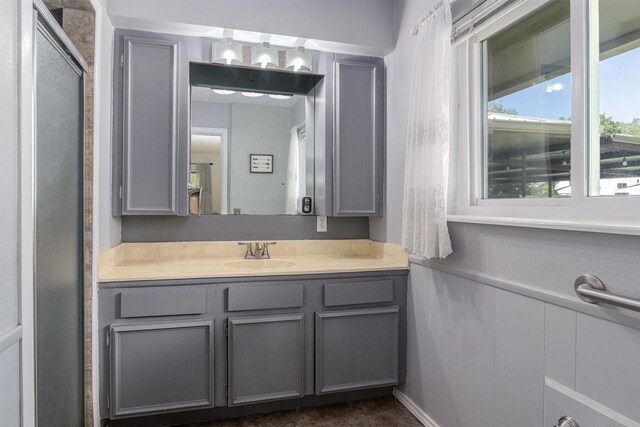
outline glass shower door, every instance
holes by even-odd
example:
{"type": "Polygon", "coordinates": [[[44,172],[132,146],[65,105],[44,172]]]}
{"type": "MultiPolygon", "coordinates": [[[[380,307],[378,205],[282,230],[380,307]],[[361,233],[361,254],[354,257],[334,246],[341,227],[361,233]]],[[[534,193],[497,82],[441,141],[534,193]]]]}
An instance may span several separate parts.
{"type": "Polygon", "coordinates": [[[82,70],[65,52],[57,41],[42,24],[38,23],[35,39],[36,54],[35,133],[36,162],[35,166],[36,200],[35,262],[36,389],[37,420],[40,426],[81,426],[83,422],[83,144],[84,76],[82,70]]]}

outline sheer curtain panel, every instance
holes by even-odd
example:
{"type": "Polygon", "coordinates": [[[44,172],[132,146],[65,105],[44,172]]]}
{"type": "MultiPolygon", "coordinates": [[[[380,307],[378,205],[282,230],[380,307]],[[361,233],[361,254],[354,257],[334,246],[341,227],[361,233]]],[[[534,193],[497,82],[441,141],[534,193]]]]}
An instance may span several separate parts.
{"type": "Polygon", "coordinates": [[[410,254],[428,258],[446,258],[452,251],[446,218],[446,197],[449,149],[449,114],[451,55],[451,13],[448,0],[443,0],[415,29],[417,33],[417,42],[414,60],[410,100],[403,205],[402,245],[410,254]]]}

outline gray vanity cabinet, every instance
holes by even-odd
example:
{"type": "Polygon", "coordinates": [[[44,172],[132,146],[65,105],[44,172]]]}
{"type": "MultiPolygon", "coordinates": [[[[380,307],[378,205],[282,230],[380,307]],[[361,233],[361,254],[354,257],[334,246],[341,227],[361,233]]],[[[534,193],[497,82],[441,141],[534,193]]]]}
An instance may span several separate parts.
{"type": "Polygon", "coordinates": [[[399,382],[398,370],[399,326],[399,306],[390,307],[329,311],[320,312],[316,314],[315,332],[316,394],[321,394],[358,389],[395,385],[399,382]]]}
{"type": "Polygon", "coordinates": [[[107,401],[111,418],[115,419],[134,415],[183,409],[214,407],[213,335],[213,320],[198,320],[196,321],[170,321],[123,324],[115,324],[110,327],[109,337],[111,374],[111,394],[107,401]]]}
{"type": "Polygon", "coordinates": [[[334,65],[335,72],[334,113],[334,216],[372,216],[381,215],[383,163],[383,125],[384,121],[383,96],[383,60],[379,58],[356,57],[337,55],[334,65]]]}
{"type": "Polygon", "coordinates": [[[214,418],[244,415],[271,409],[291,408],[390,394],[393,385],[404,382],[406,375],[406,338],[407,270],[287,276],[186,279],[99,283],[99,320],[100,342],[100,384],[101,418],[119,420],[113,425],[136,425],[138,419],[150,419],[148,425],[161,425],[157,414],[162,414],[176,424],[203,421],[209,415],[214,418]]]}
{"type": "Polygon", "coordinates": [[[382,216],[384,167],[384,62],[382,58],[334,54],[322,54],[319,63],[319,72],[327,75],[317,90],[316,140],[325,142],[316,146],[316,193],[318,213],[331,216],[382,216]]]}
{"type": "Polygon", "coordinates": [[[185,46],[180,39],[162,35],[150,36],[146,33],[120,32],[116,33],[116,71],[114,75],[114,194],[113,208],[115,215],[187,215],[188,143],[188,63],[185,46]]]}
{"type": "Polygon", "coordinates": [[[228,404],[231,406],[300,397],[304,395],[304,325],[302,313],[259,316],[233,317],[228,319],[228,404]]]}

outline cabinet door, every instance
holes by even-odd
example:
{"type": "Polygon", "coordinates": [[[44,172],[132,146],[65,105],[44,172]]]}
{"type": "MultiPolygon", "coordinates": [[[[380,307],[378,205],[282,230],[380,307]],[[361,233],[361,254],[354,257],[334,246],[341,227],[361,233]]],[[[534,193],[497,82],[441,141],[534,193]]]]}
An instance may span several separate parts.
{"type": "Polygon", "coordinates": [[[214,402],[213,385],[214,376],[213,361],[213,320],[205,321],[148,323],[120,325],[112,325],[110,330],[111,352],[111,384],[110,413],[112,419],[135,415],[193,408],[213,407],[214,402]]]}
{"type": "Polygon", "coordinates": [[[381,215],[383,168],[383,131],[383,60],[379,58],[355,57],[338,55],[334,63],[335,80],[334,91],[334,216],[372,216],[381,215]]]}
{"type": "Polygon", "coordinates": [[[187,184],[187,109],[186,64],[179,41],[124,36],[123,70],[122,175],[122,215],[169,215],[186,214],[187,184]]]}
{"type": "Polygon", "coordinates": [[[228,318],[228,370],[229,406],[277,400],[303,396],[304,374],[304,341],[303,314],[291,314],[287,315],[274,315],[228,318]]]}
{"type": "Polygon", "coordinates": [[[321,394],[342,391],[398,384],[398,307],[392,307],[324,312],[316,313],[316,394],[321,394]]]}

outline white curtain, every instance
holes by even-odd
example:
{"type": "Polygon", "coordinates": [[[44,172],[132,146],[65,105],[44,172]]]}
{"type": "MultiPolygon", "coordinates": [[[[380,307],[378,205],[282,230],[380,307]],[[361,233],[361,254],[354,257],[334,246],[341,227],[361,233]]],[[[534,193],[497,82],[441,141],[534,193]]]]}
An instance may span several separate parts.
{"type": "Polygon", "coordinates": [[[299,183],[300,177],[299,164],[298,131],[296,125],[290,130],[290,144],[289,148],[287,172],[286,187],[286,206],[285,213],[291,215],[297,214],[297,201],[299,194],[299,183]]]}
{"type": "Polygon", "coordinates": [[[449,111],[451,60],[451,15],[449,2],[444,0],[422,24],[418,33],[414,60],[410,102],[404,188],[403,211],[402,246],[411,254],[429,258],[446,258],[452,251],[446,219],[446,199],[449,147],[449,111]]]}

